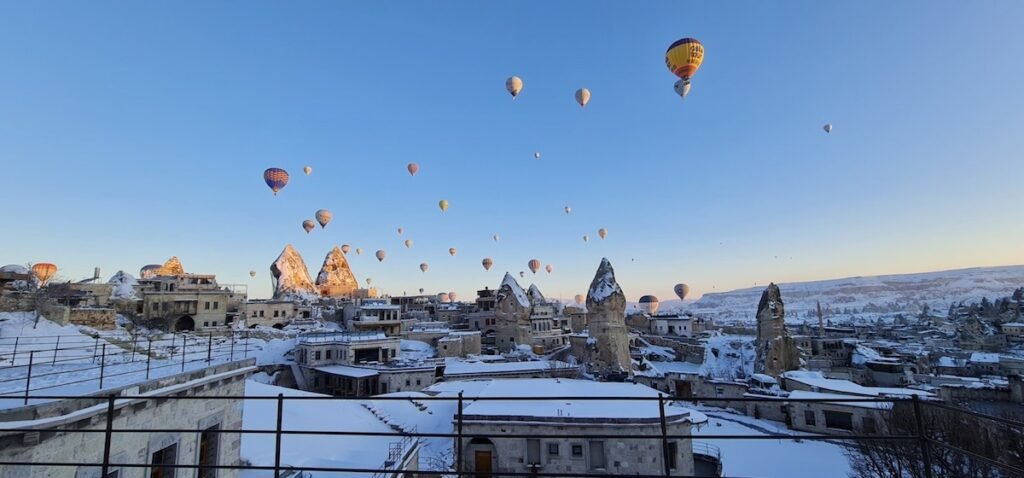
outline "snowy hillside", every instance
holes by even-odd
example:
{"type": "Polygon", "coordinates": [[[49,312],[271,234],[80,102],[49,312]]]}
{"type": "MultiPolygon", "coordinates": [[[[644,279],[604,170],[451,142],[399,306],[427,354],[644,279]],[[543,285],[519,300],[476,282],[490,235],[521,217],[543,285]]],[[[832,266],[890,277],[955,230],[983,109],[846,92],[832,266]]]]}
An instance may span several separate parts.
{"type": "MultiPolygon", "coordinates": [[[[983,297],[994,298],[1010,296],[1014,289],[1024,285],[1024,266],[1000,267],[975,268],[925,273],[858,277],[808,282],[779,284],[786,311],[787,321],[800,321],[813,318],[817,300],[826,311],[826,316],[839,317],[862,313],[874,314],[919,313],[926,303],[936,315],[945,315],[951,302],[978,301],[983,297]]],[[[711,316],[719,320],[752,321],[763,286],[725,292],[706,294],[697,301],[683,308],[697,314],[711,316]]]]}

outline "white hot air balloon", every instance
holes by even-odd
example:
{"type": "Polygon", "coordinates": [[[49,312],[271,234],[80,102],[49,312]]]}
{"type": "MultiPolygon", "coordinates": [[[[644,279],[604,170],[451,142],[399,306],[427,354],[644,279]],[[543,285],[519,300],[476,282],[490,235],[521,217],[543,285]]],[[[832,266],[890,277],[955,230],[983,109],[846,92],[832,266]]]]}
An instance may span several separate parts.
{"type": "Polygon", "coordinates": [[[590,91],[586,88],[582,88],[577,90],[575,94],[575,98],[577,102],[581,107],[585,107],[589,101],[591,97],[590,91]]]}
{"type": "Polygon", "coordinates": [[[444,292],[437,294],[437,298],[439,302],[448,302],[449,298],[447,293],[444,292]]]}
{"type": "Polygon", "coordinates": [[[574,299],[577,304],[581,305],[583,304],[585,300],[585,296],[582,294],[578,294],[576,295],[575,295],[574,299]]]}
{"type": "Polygon", "coordinates": [[[496,233],[493,237],[493,240],[497,242],[498,241],[500,240],[500,236],[497,234],[496,233]]]}
{"type": "Polygon", "coordinates": [[[422,272],[427,272],[429,268],[429,266],[428,264],[424,262],[425,263],[421,263],[420,266],[419,266],[422,272]]]}
{"type": "Polygon", "coordinates": [[[413,241],[410,239],[406,239],[404,242],[404,244],[407,248],[411,248],[413,244],[413,241]]]}
{"type": "Polygon", "coordinates": [[[589,241],[589,236],[585,234],[582,238],[585,243],[589,241]]]}
{"type": "Polygon", "coordinates": [[[448,294],[450,302],[457,302],[457,300],[458,296],[457,296],[456,292],[449,292],[448,294]]]}
{"type": "Polygon", "coordinates": [[[830,124],[825,124],[823,128],[826,133],[831,133],[831,132],[833,128],[832,124],[828,123],[830,124]]]}
{"type": "Polygon", "coordinates": [[[541,153],[539,152],[535,152],[534,155],[535,159],[538,160],[541,158],[541,153]]]}
{"type": "Polygon", "coordinates": [[[601,228],[598,230],[598,234],[599,236],[602,240],[605,239],[608,234],[607,230],[605,228],[601,228]]]}
{"type": "Polygon", "coordinates": [[[545,266],[545,268],[546,272],[550,274],[551,273],[553,272],[553,266],[550,264],[549,264],[545,266]]]}
{"type": "Polygon", "coordinates": [[[523,83],[521,79],[517,76],[511,76],[506,80],[505,85],[506,89],[510,95],[514,98],[518,96],[521,91],[523,87],[523,83]]]}
{"type": "Polygon", "coordinates": [[[400,227],[397,228],[397,233],[400,235],[404,233],[404,228],[400,227]]]}
{"type": "Polygon", "coordinates": [[[362,248],[358,248],[357,246],[356,250],[356,254],[359,255],[361,255],[362,251],[362,248]]]}
{"type": "Polygon", "coordinates": [[[351,246],[348,244],[343,244],[341,247],[342,252],[346,254],[351,250],[351,246]]]}
{"type": "Polygon", "coordinates": [[[372,278],[368,277],[366,278],[366,282],[368,286],[372,284],[372,278]]]}
{"type": "Polygon", "coordinates": [[[540,268],[541,262],[537,259],[531,259],[528,263],[528,268],[535,274],[540,268]]]}
{"type": "Polygon", "coordinates": [[[568,206],[565,206],[564,209],[565,214],[570,214],[572,210],[572,208],[568,206]]]}
{"type": "Polygon", "coordinates": [[[312,167],[307,165],[303,169],[304,173],[308,176],[311,175],[312,171],[312,167]]]}
{"type": "Polygon", "coordinates": [[[484,258],[482,261],[482,265],[485,269],[485,270],[489,271],[493,265],[493,260],[490,258],[484,258]]]}
{"type": "Polygon", "coordinates": [[[386,251],[384,250],[377,250],[375,254],[379,262],[383,262],[386,256],[386,251]]]}
{"type": "Polygon", "coordinates": [[[457,249],[453,247],[452,247],[448,250],[451,256],[455,256],[457,253],[457,249]]]}

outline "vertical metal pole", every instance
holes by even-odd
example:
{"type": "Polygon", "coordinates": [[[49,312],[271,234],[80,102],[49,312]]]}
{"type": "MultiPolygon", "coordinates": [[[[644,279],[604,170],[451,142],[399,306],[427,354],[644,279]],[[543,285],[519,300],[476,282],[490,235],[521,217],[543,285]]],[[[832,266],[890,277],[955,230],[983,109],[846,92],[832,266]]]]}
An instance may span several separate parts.
{"type": "Polygon", "coordinates": [[[146,365],[146,380],[148,381],[150,377],[150,372],[152,356],[152,339],[151,337],[147,339],[148,345],[146,365]]]}
{"type": "Polygon", "coordinates": [[[28,374],[26,378],[25,395],[24,400],[24,404],[28,405],[30,389],[30,381],[31,381],[34,353],[33,351],[30,351],[29,361],[28,368],[28,374]]]}
{"type": "Polygon", "coordinates": [[[15,337],[15,341],[11,359],[11,365],[14,367],[17,354],[18,344],[19,346],[20,335],[19,337],[15,337]]]}
{"type": "Polygon", "coordinates": [[[134,358],[136,354],[138,336],[137,332],[136,334],[133,334],[133,338],[131,356],[130,362],[132,363],[134,362],[134,358]]]}
{"type": "Polygon", "coordinates": [[[115,404],[115,395],[111,394],[108,398],[104,446],[102,469],[101,476],[105,478],[109,474],[112,433],[113,419],[115,404]]]}
{"type": "Polygon", "coordinates": [[[97,356],[99,345],[99,338],[100,337],[96,336],[94,342],[94,349],[93,362],[94,364],[97,356]]]}
{"type": "Polygon", "coordinates": [[[208,364],[211,362],[212,356],[212,333],[211,331],[208,335],[208,344],[207,357],[206,361],[208,364]]]}
{"type": "Polygon", "coordinates": [[[461,478],[463,474],[463,470],[464,466],[463,461],[463,394],[461,390],[458,395],[457,424],[456,453],[456,468],[457,476],[461,478]]]}
{"type": "Polygon", "coordinates": [[[669,445],[667,436],[668,434],[665,407],[664,395],[659,394],[658,398],[662,439],[662,455],[664,472],[664,476],[668,477],[671,476],[670,459],[669,445]]]}
{"type": "Polygon", "coordinates": [[[233,361],[234,346],[238,335],[233,332],[231,338],[229,357],[229,361],[233,361]]]}
{"type": "Polygon", "coordinates": [[[51,365],[55,365],[56,360],[59,349],[59,344],[61,336],[57,336],[51,365]]]}
{"type": "Polygon", "coordinates": [[[102,352],[100,368],[99,389],[102,390],[103,386],[104,377],[105,369],[105,354],[106,342],[102,346],[102,352]]]}
{"type": "Polygon", "coordinates": [[[249,333],[249,329],[245,330],[245,337],[243,347],[243,358],[248,358],[248,351],[249,333]]]}
{"type": "Polygon", "coordinates": [[[913,395],[913,406],[917,431],[917,436],[920,442],[926,478],[933,478],[933,472],[931,458],[930,444],[925,433],[925,426],[921,410],[919,396],[913,395]]]}
{"type": "Polygon", "coordinates": [[[275,434],[275,459],[274,478],[280,478],[281,460],[281,448],[282,434],[281,434],[283,422],[283,394],[279,394],[277,401],[277,414],[275,434]]]}
{"type": "MultiPolygon", "coordinates": [[[[187,347],[187,336],[183,335],[182,340],[183,338],[182,349],[182,354],[181,371],[184,372],[185,370],[186,349],[187,347]]],[[[172,341],[173,343],[173,338],[172,341]]]]}

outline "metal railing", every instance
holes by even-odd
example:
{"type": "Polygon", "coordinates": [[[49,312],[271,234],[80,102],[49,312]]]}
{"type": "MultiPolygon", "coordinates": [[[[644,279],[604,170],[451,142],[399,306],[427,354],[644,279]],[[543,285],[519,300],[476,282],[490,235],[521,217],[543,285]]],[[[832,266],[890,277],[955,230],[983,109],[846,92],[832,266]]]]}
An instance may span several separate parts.
{"type": "MultiPolygon", "coordinates": [[[[484,473],[466,469],[463,453],[464,443],[472,439],[589,439],[612,440],[660,440],[663,469],[660,474],[630,475],[649,478],[679,476],[670,466],[672,459],[669,451],[671,440],[692,440],[696,435],[670,433],[668,425],[675,418],[666,415],[666,406],[683,403],[664,395],[656,397],[567,396],[493,397],[465,397],[461,392],[456,396],[424,396],[414,398],[416,402],[457,401],[451,432],[422,432],[415,429],[394,428],[389,432],[362,430],[313,430],[284,428],[285,403],[356,400],[365,402],[412,401],[409,397],[395,396],[359,397],[305,396],[261,396],[113,395],[95,397],[98,404],[105,404],[103,423],[103,429],[90,429],[72,426],[0,427],[0,435],[38,431],[48,435],[66,433],[92,433],[101,435],[104,441],[103,454],[93,463],[82,461],[26,461],[8,460],[0,448],[0,466],[100,467],[104,476],[113,469],[168,468],[192,470],[213,469],[258,470],[272,472],[274,477],[301,476],[305,473],[324,472],[366,474],[382,476],[399,475],[474,477],[478,476],[597,477],[615,473],[545,473],[535,469],[522,472],[496,471],[484,473]],[[169,400],[272,400],[276,402],[276,426],[272,429],[215,429],[213,433],[273,435],[274,439],[274,465],[255,465],[244,463],[226,465],[123,463],[111,463],[111,439],[118,434],[161,433],[195,434],[201,430],[189,428],[115,428],[113,420],[119,404],[126,407],[132,400],[152,400],[159,404],[169,400]],[[657,420],[660,424],[660,433],[632,434],[620,427],[611,427],[608,433],[494,433],[490,434],[466,433],[464,414],[466,404],[485,401],[529,402],[533,401],[614,402],[658,402],[657,420]],[[402,470],[403,459],[396,459],[391,452],[383,468],[309,466],[298,469],[284,464],[282,458],[282,440],[288,436],[367,437],[398,437],[403,455],[414,440],[425,438],[448,438],[459,444],[454,450],[454,463],[444,469],[422,470],[402,470]]],[[[835,443],[907,443],[914,445],[913,458],[923,461],[925,477],[932,478],[947,476],[932,461],[938,450],[953,453],[992,467],[1004,476],[1024,476],[1024,469],[998,456],[984,456],[978,452],[965,449],[937,438],[959,430],[930,430],[925,415],[937,411],[954,414],[958,422],[967,417],[1013,427],[1018,434],[1024,432],[1024,422],[989,415],[915,398],[842,398],[842,404],[891,404],[890,410],[904,406],[910,406],[911,426],[901,428],[895,423],[883,424],[884,433],[782,433],[699,435],[700,441],[693,442],[693,453],[722,457],[721,449],[707,442],[722,440],[796,440],[828,441],[835,443]]],[[[794,399],[693,397],[684,401],[710,403],[766,402],[776,404],[837,404],[836,398],[794,399]]],[[[81,401],[82,396],[34,396],[40,399],[75,399],[81,401]]]]}

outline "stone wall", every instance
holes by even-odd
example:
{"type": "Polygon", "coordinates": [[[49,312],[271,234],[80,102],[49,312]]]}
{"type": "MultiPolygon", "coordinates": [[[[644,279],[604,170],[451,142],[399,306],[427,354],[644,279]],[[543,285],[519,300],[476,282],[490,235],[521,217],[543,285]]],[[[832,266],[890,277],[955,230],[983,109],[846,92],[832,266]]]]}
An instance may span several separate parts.
{"type": "Polygon", "coordinates": [[[69,320],[71,324],[86,326],[101,330],[111,330],[116,328],[116,313],[113,309],[105,308],[75,308],[70,311],[69,320]]]}

